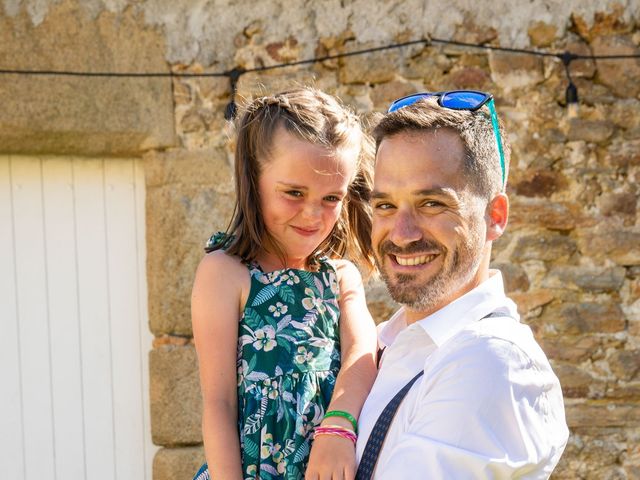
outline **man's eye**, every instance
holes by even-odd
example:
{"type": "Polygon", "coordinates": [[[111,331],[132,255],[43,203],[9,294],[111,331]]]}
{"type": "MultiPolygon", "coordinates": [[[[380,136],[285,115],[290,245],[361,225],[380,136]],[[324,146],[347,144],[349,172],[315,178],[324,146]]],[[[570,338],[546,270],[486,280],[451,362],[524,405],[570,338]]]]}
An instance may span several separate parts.
{"type": "Polygon", "coordinates": [[[374,204],[373,208],[377,210],[388,210],[394,208],[392,204],[384,202],[380,202],[382,203],[378,203],[374,204]]]}
{"type": "Polygon", "coordinates": [[[444,204],[438,201],[430,200],[429,201],[425,201],[422,205],[423,207],[432,208],[439,208],[444,206],[444,204]]]}

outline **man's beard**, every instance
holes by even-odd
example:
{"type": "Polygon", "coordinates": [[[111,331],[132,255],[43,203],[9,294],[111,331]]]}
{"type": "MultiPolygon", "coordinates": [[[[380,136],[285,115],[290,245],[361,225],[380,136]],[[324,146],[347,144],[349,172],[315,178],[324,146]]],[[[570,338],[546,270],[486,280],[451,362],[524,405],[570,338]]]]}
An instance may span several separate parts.
{"type": "Polygon", "coordinates": [[[435,308],[443,306],[444,302],[451,298],[455,291],[464,287],[473,277],[476,273],[481,260],[481,253],[482,245],[479,232],[476,230],[452,251],[447,250],[442,244],[433,240],[422,240],[413,242],[405,247],[399,247],[388,240],[383,242],[379,247],[375,258],[377,266],[391,296],[395,301],[414,311],[431,311],[435,308]],[[420,274],[392,274],[385,268],[384,261],[388,254],[416,254],[436,251],[442,258],[442,266],[433,276],[423,283],[418,283],[420,279],[420,274]]]}

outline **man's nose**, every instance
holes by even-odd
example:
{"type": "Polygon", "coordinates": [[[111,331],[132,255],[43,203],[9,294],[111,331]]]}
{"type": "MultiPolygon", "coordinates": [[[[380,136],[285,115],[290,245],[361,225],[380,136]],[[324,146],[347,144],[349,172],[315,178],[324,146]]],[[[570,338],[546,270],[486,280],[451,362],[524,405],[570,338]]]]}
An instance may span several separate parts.
{"type": "Polygon", "coordinates": [[[401,211],[396,214],[390,237],[391,241],[398,246],[402,246],[422,239],[423,233],[420,227],[414,212],[410,211],[401,211]]]}

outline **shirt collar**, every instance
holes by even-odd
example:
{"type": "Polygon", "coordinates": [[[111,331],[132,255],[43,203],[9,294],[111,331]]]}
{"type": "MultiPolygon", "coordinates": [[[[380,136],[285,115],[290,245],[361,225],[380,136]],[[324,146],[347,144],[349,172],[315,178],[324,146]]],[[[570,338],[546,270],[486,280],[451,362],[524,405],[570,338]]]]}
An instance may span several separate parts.
{"type": "MultiPolygon", "coordinates": [[[[414,325],[419,325],[429,336],[438,347],[467,325],[484,317],[493,312],[503,313],[518,320],[517,306],[505,295],[502,275],[500,271],[491,269],[489,273],[489,278],[475,288],[429,316],[417,321],[414,325]]],[[[405,307],[401,307],[379,330],[379,340],[382,346],[388,346],[392,344],[398,334],[407,327],[405,312],[405,307]]]]}
{"type": "Polygon", "coordinates": [[[406,319],[404,313],[404,307],[402,307],[396,311],[388,321],[381,323],[378,327],[378,335],[379,347],[385,348],[391,345],[394,341],[397,335],[407,327],[406,319]]]}

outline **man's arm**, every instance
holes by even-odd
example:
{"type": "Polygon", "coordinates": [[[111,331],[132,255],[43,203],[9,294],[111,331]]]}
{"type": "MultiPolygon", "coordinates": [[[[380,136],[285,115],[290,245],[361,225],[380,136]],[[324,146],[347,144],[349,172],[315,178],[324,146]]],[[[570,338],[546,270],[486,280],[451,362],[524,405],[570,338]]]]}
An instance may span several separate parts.
{"type": "Polygon", "coordinates": [[[545,359],[533,359],[511,342],[493,337],[471,336],[444,347],[436,359],[431,358],[418,392],[418,401],[412,406],[407,427],[402,435],[385,447],[384,457],[377,467],[376,478],[423,478],[481,479],[486,478],[547,478],[557,463],[566,443],[568,433],[559,383],[545,359]]]}

